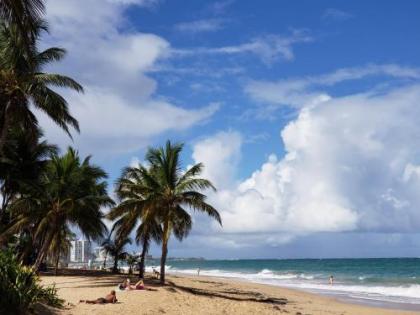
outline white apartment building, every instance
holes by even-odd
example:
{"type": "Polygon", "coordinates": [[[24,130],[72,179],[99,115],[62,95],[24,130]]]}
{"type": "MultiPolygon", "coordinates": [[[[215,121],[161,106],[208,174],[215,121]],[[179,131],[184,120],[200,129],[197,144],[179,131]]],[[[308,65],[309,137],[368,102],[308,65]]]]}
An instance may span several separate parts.
{"type": "Polygon", "coordinates": [[[81,239],[77,240],[72,240],[71,242],[70,255],[70,261],[73,262],[81,262],[85,263],[89,261],[92,257],[91,246],[91,242],[87,240],[81,239]]]}

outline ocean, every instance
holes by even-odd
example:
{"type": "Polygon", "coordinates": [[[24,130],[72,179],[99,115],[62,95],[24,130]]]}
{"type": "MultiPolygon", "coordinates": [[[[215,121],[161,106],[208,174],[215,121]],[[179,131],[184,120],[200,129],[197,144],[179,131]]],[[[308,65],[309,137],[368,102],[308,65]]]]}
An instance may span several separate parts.
{"type": "MultiPolygon", "coordinates": [[[[197,269],[200,268],[200,275],[220,277],[235,278],[252,282],[299,289],[368,304],[385,306],[395,304],[409,305],[411,309],[420,309],[420,258],[381,258],[379,259],[310,259],[260,260],[200,260],[168,261],[167,272],[184,274],[197,275],[197,269]],[[329,285],[329,278],[332,274],[334,278],[334,285],[329,285]]],[[[159,263],[154,261],[150,261],[147,268],[150,272],[153,266],[157,267],[159,263]]]]}

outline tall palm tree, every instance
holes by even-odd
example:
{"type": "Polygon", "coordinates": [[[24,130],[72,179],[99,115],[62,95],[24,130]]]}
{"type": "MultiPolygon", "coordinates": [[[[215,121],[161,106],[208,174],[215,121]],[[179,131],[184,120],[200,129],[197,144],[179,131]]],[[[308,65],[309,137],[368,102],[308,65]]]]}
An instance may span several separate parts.
{"type": "Polygon", "coordinates": [[[39,186],[27,194],[23,195],[11,205],[12,221],[10,226],[1,236],[3,238],[20,232],[29,226],[33,226],[33,238],[38,248],[38,253],[34,266],[37,270],[45,257],[53,241],[60,238],[64,230],[74,226],[78,228],[87,238],[98,239],[102,237],[107,228],[102,221],[103,215],[101,211],[101,207],[112,205],[113,201],[107,194],[105,181],[106,173],[100,168],[90,163],[90,156],[82,160],[74,149],[70,148],[63,156],[53,154],[41,179],[39,186]]]}
{"type": "Polygon", "coordinates": [[[153,211],[154,204],[153,200],[149,200],[148,197],[155,187],[148,186],[147,176],[144,175],[150,171],[144,167],[140,165],[137,167],[128,167],[123,170],[122,175],[116,182],[116,194],[121,202],[114,208],[110,212],[107,216],[110,220],[117,220],[114,226],[118,227],[119,233],[123,233],[129,235],[137,224],[136,237],[136,243],[142,245],[142,251],[139,262],[139,278],[144,278],[145,261],[145,257],[149,249],[152,240],[160,243],[162,236],[162,231],[160,223],[155,216],[156,211],[153,211]]]}
{"type": "Polygon", "coordinates": [[[27,45],[23,45],[24,39],[16,24],[0,23],[0,152],[8,136],[9,131],[12,126],[20,126],[30,133],[35,133],[38,126],[38,121],[31,109],[32,105],[39,110],[45,113],[70,136],[69,126],[79,131],[78,121],[69,113],[67,101],[62,96],[52,89],[52,87],[67,88],[80,92],[84,91],[82,86],[70,77],[58,74],[44,73],[43,69],[53,62],[61,60],[65,55],[65,49],[54,47],[39,52],[37,45],[42,33],[48,31],[47,25],[41,20],[36,20],[33,31],[33,39],[27,45]]]}
{"type": "Polygon", "coordinates": [[[206,202],[206,196],[199,191],[207,189],[216,189],[209,180],[197,177],[202,173],[203,167],[201,163],[196,164],[183,173],[180,160],[180,156],[183,146],[182,144],[173,144],[168,140],[166,146],[158,148],[150,148],[146,155],[146,159],[151,166],[151,171],[144,175],[150,186],[155,188],[149,195],[148,200],[152,201],[156,204],[153,208],[162,225],[162,251],[160,272],[161,276],[160,280],[161,284],[165,284],[165,267],[168,250],[168,244],[171,233],[180,240],[187,236],[192,226],[191,216],[187,210],[188,209],[202,212],[207,214],[221,224],[221,217],[216,209],[206,202]]]}

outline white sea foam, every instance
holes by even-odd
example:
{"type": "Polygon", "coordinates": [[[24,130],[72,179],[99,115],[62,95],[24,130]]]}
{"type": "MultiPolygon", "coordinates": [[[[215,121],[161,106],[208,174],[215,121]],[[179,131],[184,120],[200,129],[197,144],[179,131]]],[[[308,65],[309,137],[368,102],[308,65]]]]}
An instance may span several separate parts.
{"type": "MultiPolygon", "coordinates": [[[[202,269],[199,275],[208,276],[230,278],[237,278],[258,283],[267,284],[300,289],[309,291],[334,295],[338,295],[351,297],[359,299],[363,299],[404,303],[411,303],[420,304],[420,285],[415,284],[404,286],[387,286],[357,285],[338,283],[330,286],[327,282],[328,280],[314,275],[290,273],[276,273],[269,269],[264,269],[256,273],[249,273],[245,272],[221,270],[217,269],[207,270],[202,269]]],[[[197,275],[197,269],[186,269],[168,268],[168,273],[180,273],[192,275],[197,275]]],[[[361,276],[359,280],[366,279],[361,276]]]]}

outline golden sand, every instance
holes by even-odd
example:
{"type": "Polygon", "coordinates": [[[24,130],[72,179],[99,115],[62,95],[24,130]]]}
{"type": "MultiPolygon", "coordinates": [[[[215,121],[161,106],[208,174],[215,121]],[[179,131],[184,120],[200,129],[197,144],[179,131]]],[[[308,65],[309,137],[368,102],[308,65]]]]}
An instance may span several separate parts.
{"type": "MultiPolygon", "coordinates": [[[[227,279],[192,276],[188,277],[171,275],[167,277],[168,285],[164,287],[159,286],[154,280],[148,277],[145,282],[147,287],[155,289],[155,291],[140,290],[134,291],[117,291],[118,304],[92,305],[78,302],[82,299],[94,299],[104,296],[112,290],[124,279],[123,275],[93,274],[80,276],[41,276],[43,284],[55,284],[60,297],[66,300],[66,307],[58,314],[90,315],[99,314],[103,315],[112,314],[180,314],[184,315],[195,314],[230,314],[234,315],[257,314],[270,314],[315,315],[319,314],[338,315],[399,315],[420,314],[420,312],[390,310],[344,303],[331,298],[294,290],[258,284],[239,282],[227,279]]],[[[132,277],[134,283],[137,277],[132,277]]]]}

